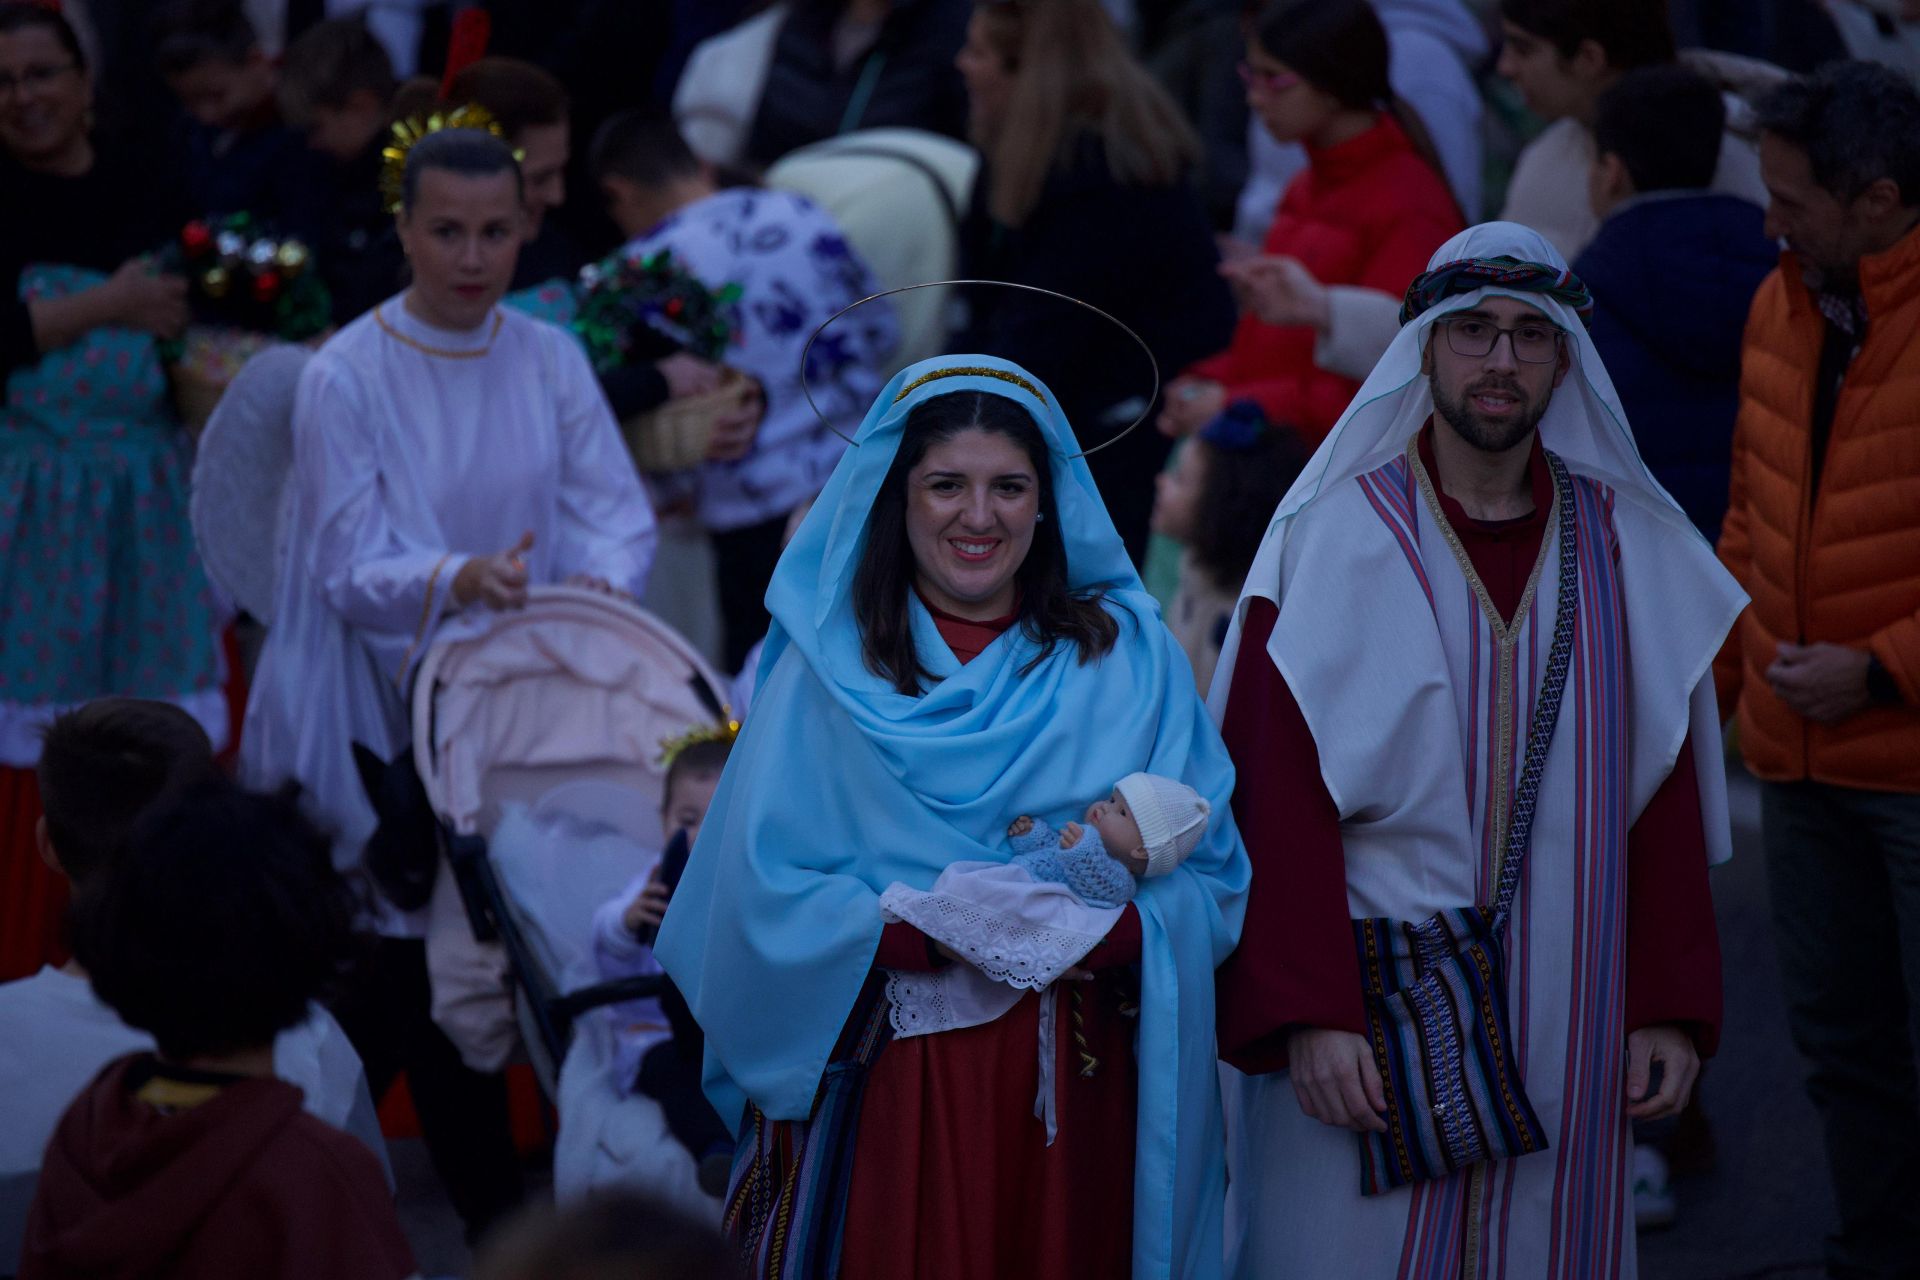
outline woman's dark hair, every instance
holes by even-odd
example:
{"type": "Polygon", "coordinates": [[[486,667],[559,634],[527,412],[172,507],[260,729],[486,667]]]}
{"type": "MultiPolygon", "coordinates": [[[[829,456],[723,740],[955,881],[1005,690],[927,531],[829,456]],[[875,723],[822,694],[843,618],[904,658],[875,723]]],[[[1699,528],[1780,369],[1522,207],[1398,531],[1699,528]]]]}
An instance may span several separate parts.
{"type": "Polygon", "coordinates": [[[0,36],[35,29],[43,30],[51,34],[78,68],[84,71],[87,67],[87,61],[74,28],[58,11],[37,3],[30,3],[25,0],[0,0],[0,36]]]}
{"type": "Polygon", "coordinates": [[[301,814],[291,794],[254,794],[224,780],[199,785],[165,798],[137,823],[123,856],[75,911],[74,949],[98,996],[130,1025],[149,1032],[170,1060],[259,1048],[308,1016],[308,1004],[337,978],[346,957],[356,900],[331,863],[329,841],[301,814]]]}
{"type": "Polygon", "coordinates": [[[1590,39],[1600,46],[1614,72],[1674,61],[1678,53],[1666,0],[1500,0],[1500,17],[1552,45],[1562,58],[1572,58],[1583,41],[1590,39]]]}
{"type": "Polygon", "coordinates": [[[1197,437],[1190,447],[1202,450],[1203,476],[1196,505],[1201,514],[1188,546],[1201,567],[1221,589],[1234,589],[1245,579],[1277,506],[1311,455],[1303,440],[1291,429],[1269,427],[1249,446],[1228,451],[1197,437]]]}
{"type": "Polygon", "coordinates": [[[468,176],[484,177],[503,172],[512,173],[517,193],[524,195],[523,173],[511,147],[500,138],[484,130],[455,128],[434,132],[414,144],[407,154],[402,187],[402,206],[411,213],[417,197],[420,175],[427,170],[442,170],[468,176]]]}
{"type": "Polygon", "coordinates": [[[875,500],[854,585],[855,611],[867,667],[907,695],[920,694],[929,675],[919,659],[910,625],[908,593],[913,589],[916,567],[906,528],[908,476],[931,448],[973,428],[1006,437],[1022,447],[1037,475],[1040,516],[1027,556],[1015,574],[1020,595],[1019,626],[1042,649],[1025,671],[1047,659],[1062,640],[1074,644],[1082,665],[1109,652],[1118,638],[1118,623],[1104,606],[1105,591],[1071,592],[1046,440],[1027,411],[1010,398],[979,391],[963,391],[934,397],[916,406],[908,415],[898,452],[875,500]]]}
{"type": "Polygon", "coordinates": [[[1389,77],[1390,49],[1386,31],[1368,0],[1279,0],[1267,6],[1252,26],[1252,34],[1263,51],[1348,109],[1384,111],[1392,115],[1419,154],[1445,183],[1446,174],[1428,130],[1416,111],[1394,93],[1389,77]]]}
{"type": "Polygon", "coordinates": [[[482,57],[456,74],[446,88],[444,106],[478,105],[494,116],[509,139],[518,139],[526,128],[567,124],[571,106],[564,86],[552,74],[532,63],[511,57],[482,57]]]}

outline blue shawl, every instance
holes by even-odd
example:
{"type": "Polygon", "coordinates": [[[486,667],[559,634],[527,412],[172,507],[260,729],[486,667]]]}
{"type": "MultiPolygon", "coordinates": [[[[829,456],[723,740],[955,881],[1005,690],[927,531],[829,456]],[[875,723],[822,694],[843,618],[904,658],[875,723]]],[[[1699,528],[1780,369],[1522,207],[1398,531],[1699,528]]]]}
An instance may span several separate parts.
{"type": "Polygon", "coordinates": [[[1210,1277],[1220,1274],[1224,1161],[1215,1050],[1213,973],[1237,941],[1251,868],[1229,809],[1234,769],[1195,689],[1190,668],[1135,574],[1054,396],[1017,365],[983,356],[949,356],[908,367],[887,384],[779,565],[767,595],[774,621],[761,666],[761,686],[658,940],[657,952],[707,1034],[706,1090],[723,1117],[737,1125],[749,1097],[773,1120],[805,1118],[843,1023],[872,966],[882,927],[877,897],[895,880],[926,890],[950,861],[1006,861],[1005,825],[1020,813],[1063,823],[1137,769],[1183,779],[1210,801],[1215,816],[1198,850],[1174,873],[1142,883],[1136,902],[1143,934],[1133,1258],[1136,1277],[1210,1277]],[[1035,418],[1050,446],[1053,485],[1072,587],[1104,587],[1121,632],[1113,651],[1085,666],[1067,643],[1029,672],[1038,648],[1016,625],[962,667],[917,599],[909,605],[921,660],[938,682],[924,696],[904,696],[865,667],[850,594],[871,510],[914,406],[937,395],[980,390],[1015,400],[1035,418]]]}

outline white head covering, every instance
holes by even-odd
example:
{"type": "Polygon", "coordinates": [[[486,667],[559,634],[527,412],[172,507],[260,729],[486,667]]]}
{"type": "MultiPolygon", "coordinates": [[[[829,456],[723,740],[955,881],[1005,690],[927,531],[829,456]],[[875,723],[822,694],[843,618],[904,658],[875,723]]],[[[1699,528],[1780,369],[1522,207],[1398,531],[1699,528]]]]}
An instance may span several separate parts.
{"type": "Polygon", "coordinates": [[[1192,787],[1171,778],[1136,771],[1121,780],[1116,786],[1138,825],[1148,860],[1145,877],[1163,876],[1175,868],[1196,848],[1211,811],[1208,802],[1192,787]]]}
{"type": "MultiPolygon", "coordinates": [[[[1570,306],[1543,293],[1490,286],[1443,298],[1403,326],[1342,417],[1280,502],[1248,577],[1222,650],[1209,703],[1216,717],[1223,715],[1247,603],[1256,596],[1279,603],[1279,565],[1291,521],[1318,496],[1375,469],[1401,453],[1435,408],[1421,361],[1431,328],[1443,316],[1472,307],[1488,296],[1510,296],[1538,309],[1565,331],[1574,358],[1567,376],[1554,393],[1538,427],[1542,441],[1574,471],[1599,480],[1710,561],[1712,550],[1641,460],[1617,393],[1583,322],[1570,306]]],[[[1443,244],[1430,261],[1429,270],[1464,260],[1509,257],[1564,272],[1566,261],[1541,234],[1517,223],[1491,222],[1466,229],[1443,244]]],[[[1696,602],[1704,612],[1738,611],[1745,599],[1730,576],[1717,573],[1718,598],[1696,602]]]]}
{"type": "MultiPolygon", "coordinates": [[[[1296,519],[1316,502],[1400,455],[1434,410],[1429,383],[1420,368],[1431,325],[1447,314],[1474,306],[1489,295],[1511,296],[1540,310],[1565,331],[1574,359],[1538,426],[1542,442],[1572,470],[1611,488],[1628,615],[1659,636],[1659,642],[1632,646],[1629,691],[1634,707],[1632,811],[1636,816],[1675,761],[1690,728],[1711,860],[1721,861],[1731,853],[1711,673],[1712,661],[1747,598],[1672,498],[1655,481],[1641,460],[1615,390],[1583,323],[1569,306],[1546,294],[1492,285],[1441,299],[1404,325],[1349,407],[1280,503],[1247,578],[1222,649],[1208,705],[1217,719],[1224,716],[1248,605],[1253,598],[1268,599],[1286,615],[1285,553],[1296,519]]],[[[1564,272],[1564,260],[1540,234],[1515,223],[1477,225],[1452,238],[1434,254],[1429,270],[1468,259],[1507,257],[1564,272]]],[[[1294,668],[1281,625],[1267,643],[1267,655],[1284,677],[1294,668]]],[[[1312,724],[1317,690],[1288,678],[1312,724]]],[[[1385,708],[1345,706],[1347,716],[1385,715],[1385,708]]],[[[1295,600],[1292,607],[1311,611],[1323,602],[1295,600]]]]}

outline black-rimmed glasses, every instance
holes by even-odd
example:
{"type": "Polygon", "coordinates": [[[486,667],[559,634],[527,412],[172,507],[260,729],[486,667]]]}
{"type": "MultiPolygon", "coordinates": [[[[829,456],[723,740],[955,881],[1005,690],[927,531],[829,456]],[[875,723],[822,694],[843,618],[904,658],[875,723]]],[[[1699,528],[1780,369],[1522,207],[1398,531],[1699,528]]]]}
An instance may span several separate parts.
{"type": "Polygon", "coordinates": [[[1521,362],[1541,364],[1554,362],[1558,358],[1563,332],[1558,326],[1542,321],[1527,321],[1507,329],[1483,318],[1468,316],[1439,320],[1446,333],[1449,348],[1457,355],[1470,358],[1482,358],[1491,353],[1501,335],[1508,335],[1515,359],[1521,362]]]}

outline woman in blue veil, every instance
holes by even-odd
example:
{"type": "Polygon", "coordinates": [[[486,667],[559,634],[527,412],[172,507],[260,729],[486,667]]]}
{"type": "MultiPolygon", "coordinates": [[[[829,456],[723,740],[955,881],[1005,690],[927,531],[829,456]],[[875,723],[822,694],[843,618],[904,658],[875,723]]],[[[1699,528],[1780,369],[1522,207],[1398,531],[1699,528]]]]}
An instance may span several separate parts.
{"type": "Polygon", "coordinates": [[[1250,870],[1230,811],[1233,771],[1181,653],[1140,584],[1053,395],[1019,365],[982,356],[949,356],[902,370],[883,391],[778,567],[767,598],[773,618],[756,698],[659,938],[658,953],[707,1034],[706,1092],[742,1137],[725,1219],[759,1276],[1213,1276],[1221,1270],[1222,1135],[1214,1048],[1213,971],[1236,943],[1250,870]],[[1037,1027],[1049,996],[1028,992],[1009,1013],[986,1025],[896,1041],[887,1017],[886,975],[952,963],[906,924],[883,925],[878,897],[894,881],[927,890],[951,861],[1006,861],[1005,827],[1014,815],[1072,820],[1124,775],[1141,770],[1183,779],[1210,801],[1214,818],[1199,847],[1174,873],[1150,880],[1057,1001],[1059,1139],[1050,1147],[1035,1109],[1037,1027]]]}

